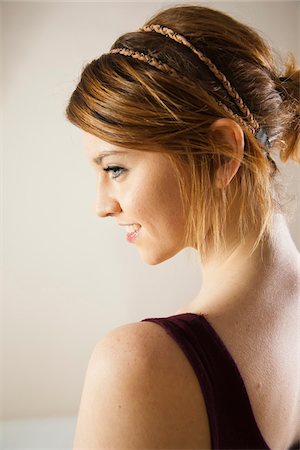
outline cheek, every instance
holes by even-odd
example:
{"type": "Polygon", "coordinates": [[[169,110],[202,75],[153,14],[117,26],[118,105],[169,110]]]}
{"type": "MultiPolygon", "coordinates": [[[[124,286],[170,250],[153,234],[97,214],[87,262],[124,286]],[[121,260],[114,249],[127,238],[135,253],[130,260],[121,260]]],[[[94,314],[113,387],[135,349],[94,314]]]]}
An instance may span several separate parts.
{"type": "Polygon", "coordinates": [[[184,219],[183,214],[183,206],[181,200],[180,191],[177,179],[173,176],[169,176],[161,181],[160,188],[157,193],[156,199],[162,214],[168,222],[176,224],[181,224],[184,219]]]}
{"type": "Polygon", "coordinates": [[[157,230],[163,225],[170,230],[175,226],[183,225],[184,221],[183,212],[178,184],[174,177],[165,177],[158,179],[153,179],[149,178],[136,188],[132,188],[126,195],[124,199],[124,210],[130,213],[129,218],[140,222],[145,225],[150,225],[157,230]]]}
{"type": "Polygon", "coordinates": [[[129,190],[123,198],[123,202],[122,207],[125,213],[129,216],[128,219],[136,220],[138,222],[142,222],[149,219],[149,218],[157,216],[158,212],[157,210],[159,205],[159,198],[155,194],[154,190],[147,189],[147,186],[143,185],[144,186],[129,190]]]}

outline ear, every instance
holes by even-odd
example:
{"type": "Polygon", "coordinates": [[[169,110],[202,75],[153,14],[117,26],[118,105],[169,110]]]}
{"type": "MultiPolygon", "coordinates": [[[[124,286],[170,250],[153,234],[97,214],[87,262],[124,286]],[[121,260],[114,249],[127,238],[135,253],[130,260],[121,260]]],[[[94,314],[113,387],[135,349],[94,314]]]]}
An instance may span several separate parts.
{"type": "Polygon", "coordinates": [[[231,159],[223,164],[217,169],[215,181],[216,187],[221,188],[225,188],[230,182],[237,172],[240,166],[240,163],[243,157],[244,151],[244,134],[242,129],[238,123],[231,119],[226,118],[217,119],[211,126],[210,129],[216,136],[217,141],[222,143],[223,142],[231,146],[238,160],[231,159]]]}

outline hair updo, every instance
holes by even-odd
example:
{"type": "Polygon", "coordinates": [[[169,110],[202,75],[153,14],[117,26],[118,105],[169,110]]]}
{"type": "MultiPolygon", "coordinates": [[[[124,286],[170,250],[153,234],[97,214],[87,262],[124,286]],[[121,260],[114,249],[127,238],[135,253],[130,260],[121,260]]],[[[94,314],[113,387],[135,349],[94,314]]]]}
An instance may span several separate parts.
{"type": "MultiPolygon", "coordinates": [[[[216,141],[210,128],[214,121],[223,117],[233,118],[229,111],[241,117],[241,112],[222,84],[202,61],[187,47],[158,33],[139,31],[125,33],[112,45],[111,49],[123,48],[149,55],[176,70],[183,78],[171,76],[144,61],[118,54],[106,53],[85,66],[80,80],[69,101],[66,112],[68,118],[73,124],[111,144],[136,150],[166,152],[177,175],[187,219],[186,228],[186,245],[195,245],[201,256],[212,247],[216,252],[223,247],[226,225],[231,215],[230,207],[234,199],[239,198],[239,208],[236,225],[237,242],[241,241],[252,229],[259,230],[252,251],[269,234],[273,212],[284,212],[279,196],[276,164],[268,157],[263,144],[251,133],[246,123],[242,126],[245,140],[244,156],[237,173],[225,189],[216,188],[214,181],[217,167],[230,158],[236,158],[232,148],[216,141]],[[215,100],[220,100],[228,111],[218,104],[215,100]]],[[[145,25],[159,24],[181,34],[216,65],[237,92],[261,127],[265,130],[272,144],[270,154],[278,152],[282,161],[292,160],[300,162],[299,134],[300,128],[300,71],[296,64],[295,57],[290,53],[286,63],[272,53],[271,48],[256,31],[224,13],[201,6],[178,6],[163,10],[151,18],[145,25]]]]}

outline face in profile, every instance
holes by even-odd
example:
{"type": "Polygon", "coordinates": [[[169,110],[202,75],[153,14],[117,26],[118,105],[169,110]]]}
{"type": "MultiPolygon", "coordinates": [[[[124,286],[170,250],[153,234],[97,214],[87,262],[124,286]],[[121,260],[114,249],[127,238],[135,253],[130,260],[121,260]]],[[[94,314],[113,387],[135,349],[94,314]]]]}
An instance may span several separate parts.
{"type": "Polygon", "coordinates": [[[116,223],[124,227],[124,238],[137,247],[144,262],[151,265],[158,264],[172,257],[184,247],[184,235],[185,219],[181,201],[179,187],[173,167],[169,158],[165,153],[142,151],[127,149],[110,144],[84,131],[84,143],[88,158],[97,173],[97,187],[96,214],[102,218],[111,217],[115,219],[116,223]]]}

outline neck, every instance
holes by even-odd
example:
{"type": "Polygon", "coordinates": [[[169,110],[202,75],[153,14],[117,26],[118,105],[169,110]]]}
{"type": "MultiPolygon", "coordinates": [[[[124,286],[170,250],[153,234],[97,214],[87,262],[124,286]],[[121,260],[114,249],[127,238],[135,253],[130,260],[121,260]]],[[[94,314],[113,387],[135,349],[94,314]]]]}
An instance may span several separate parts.
{"type": "Polygon", "coordinates": [[[283,281],[287,284],[287,280],[295,280],[284,287],[293,290],[293,285],[299,289],[299,282],[300,255],[291,237],[284,217],[280,214],[274,214],[270,236],[257,247],[251,255],[251,249],[255,239],[254,234],[249,235],[243,243],[235,247],[229,247],[228,253],[212,254],[200,263],[203,276],[202,286],[198,295],[189,306],[192,312],[215,308],[220,312],[220,308],[237,305],[244,301],[257,302],[262,302],[263,294],[267,303],[274,293],[283,289],[283,281]]]}

